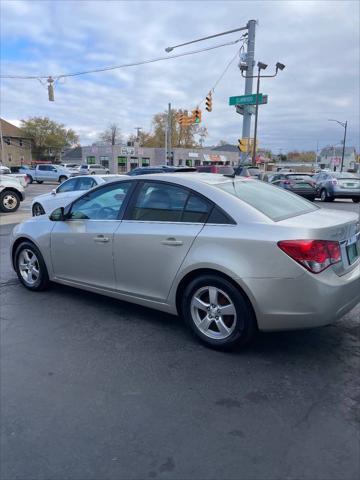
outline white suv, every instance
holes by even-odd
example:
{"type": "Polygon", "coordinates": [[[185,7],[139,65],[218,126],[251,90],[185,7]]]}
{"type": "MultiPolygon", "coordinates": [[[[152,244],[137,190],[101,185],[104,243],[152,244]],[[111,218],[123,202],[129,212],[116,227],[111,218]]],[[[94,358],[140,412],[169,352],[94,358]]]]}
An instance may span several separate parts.
{"type": "Polygon", "coordinates": [[[84,164],[80,166],[79,174],[83,175],[86,174],[93,174],[91,175],[100,174],[109,174],[109,169],[99,164],[84,164]]]}

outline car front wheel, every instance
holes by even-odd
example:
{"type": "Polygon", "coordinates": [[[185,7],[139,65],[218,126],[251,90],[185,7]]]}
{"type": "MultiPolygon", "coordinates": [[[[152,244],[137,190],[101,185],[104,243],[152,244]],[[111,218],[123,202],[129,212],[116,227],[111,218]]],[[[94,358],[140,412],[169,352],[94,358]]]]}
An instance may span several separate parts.
{"type": "Polygon", "coordinates": [[[44,215],[45,213],[45,211],[41,204],[37,203],[35,203],[32,208],[32,214],[33,216],[37,216],[44,215]]]}
{"type": "Polygon", "coordinates": [[[49,285],[49,279],[46,266],[42,256],[38,248],[30,242],[22,242],[15,251],[14,263],[17,275],[21,283],[28,289],[36,291],[44,290],[49,285]]]}
{"type": "Polygon", "coordinates": [[[219,276],[205,275],[194,279],[185,289],[182,302],[182,313],[186,322],[196,336],[203,342],[211,347],[223,350],[227,350],[244,345],[252,339],[257,329],[255,315],[246,297],[228,280],[219,276]]]}
{"type": "Polygon", "coordinates": [[[63,175],[59,177],[59,182],[60,184],[64,182],[66,180],[67,180],[68,177],[67,177],[63,175]]]}
{"type": "Polygon", "coordinates": [[[352,201],[355,203],[359,203],[360,199],[355,197],[356,198],[352,198],[352,201]]]}
{"type": "Polygon", "coordinates": [[[1,192],[0,197],[0,210],[7,213],[14,212],[19,208],[20,202],[20,196],[14,191],[6,189],[1,192]]]}

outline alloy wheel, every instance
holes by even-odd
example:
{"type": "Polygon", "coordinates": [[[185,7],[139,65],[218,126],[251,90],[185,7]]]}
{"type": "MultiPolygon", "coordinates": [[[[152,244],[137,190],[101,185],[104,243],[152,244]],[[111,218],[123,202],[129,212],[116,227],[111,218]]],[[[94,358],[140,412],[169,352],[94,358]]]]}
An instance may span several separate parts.
{"type": "Polygon", "coordinates": [[[206,286],[197,290],[194,294],[191,301],[191,314],[194,323],[201,333],[212,339],[222,340],[230,336],[236,327],[237,319],[236,309],[234,304],[230,297],[222,290],[213,286],[206,286]]]}
{"type": "Polygon", "coordinates": [[[23,279],[27,284],[31,286],[35,284],[38,280],[40,275],[40,268],[39,261],[36,255],[32,250],[28,249],[24,249],[19,253],[18,260],[18,265],[20,273],[23,279]]]}
{"type": "Polygon", "coordinates": [[[33,206],[33,216],[39,216],[44,214],[45,213],[41,205],[37,203],[33,206]]]}

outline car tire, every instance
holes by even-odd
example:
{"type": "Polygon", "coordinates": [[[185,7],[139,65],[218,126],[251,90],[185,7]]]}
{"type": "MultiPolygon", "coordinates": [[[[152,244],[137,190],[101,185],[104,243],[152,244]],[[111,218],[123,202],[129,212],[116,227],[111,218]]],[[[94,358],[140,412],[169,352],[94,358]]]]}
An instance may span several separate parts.
{"type": "Polygon", "coordinates": [[[7,213],[14,212],[19,208],[20,202],[20,197],[18,193],[12,190],[5,189],[1,192],[0,197],[0,210],[3,212],[7,213]]]}
{"type": "Polygon", "coordinates": [[[94,170],[92,173],[91,171],[91,175],[95,175],[95,174],[94,170]]]}
{"type": "Polygon", "coordinates": [[[61,175],[58,180],[60,184],[67,180],[68,178],[67,176],[63,175],[61,175]]]}
{"type": "Polygon", "coordinates": [[[25,241],[18,246],[15,252],[14,259],[14,264],[17,275],[21,283],[28,289],[34,291],[40,291],[46,289],[50,283],[47,269],[42,256],[38,248],[32,243],[28,241],[25,241]]]}
{"type": "Polygon", "coordinates": [[[257,330],[256,319],[252,308],[248,300],[241,291],[228,280],[220,276],[210,275],[204,275],[196,278],[187,285],[182,297],[181,312],[186,323],[197,338],[210,347],[221,350],[229,350],[246,345],[253,337],[257,330]],[[227,308],[227,314],[221,314],[221,310],[227,308]]]}
{"type": "Polygon", "coordinates": [[[44,181],[37,180],[35,181],[39,184],[42,184],[43,182],[44,181]]]}
{"type": "Polygon", "coordinates": [[[309,197],[308,199],[309,201],[314,202],[316,197],[314,195],[313,197],[309,197]]]}
{"type": "Polygon", "coordinates": [[[334,200],[334,197],[330,196],[325,188],[320,191],[320,200],[323,202],[330,202],[334,200]]]}
{"type": "Polygon", "coordinates": [[[360,199],[358,198],[352,198],[352,201],[355,203],[359,203],[360,199]]]}
{"type": "Polygon", "coordinates": [[[33,182],[34,181],[32,176],[31,175],[27,175],[29,180],[29,184],[32,184],[33,182]]]}
{"type": "Polygon", "coordinates": [[[38,216],[46,214],[44,209],[40,203],[35,203],[32,207],[32,216],[38,216]]]}

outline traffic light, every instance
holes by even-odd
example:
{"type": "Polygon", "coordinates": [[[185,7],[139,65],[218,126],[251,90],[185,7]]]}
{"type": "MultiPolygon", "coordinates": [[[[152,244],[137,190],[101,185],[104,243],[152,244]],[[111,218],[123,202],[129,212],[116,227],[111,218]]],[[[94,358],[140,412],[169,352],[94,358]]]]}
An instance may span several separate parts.
{"type": "Polygon", "coordinates": [[[238,149],[242,152],[247,152],[249,147],[249,145],[248,138],[241,138],[243,139],[238,139],[238,149]]]}
{"type": "Polygon", "coordinates": [[[198,124],[201,122],[201,109],[200,111],[199,107],[195,107],[197,108],[192,111],[193,115],[193,123],[198,124]]]}
{"type": "Polygon", "coordinates": [[[212,92],[210,91],[206,97],[206,110],[209,112],[213,111],[212,110],[212,92]]]}
{"type": "Polygon", "coordinates": [[[183,126],[184,122],[184,115],[183,113],[179,113],[177,117],[177,120],[180,126],[183,126]]]}

